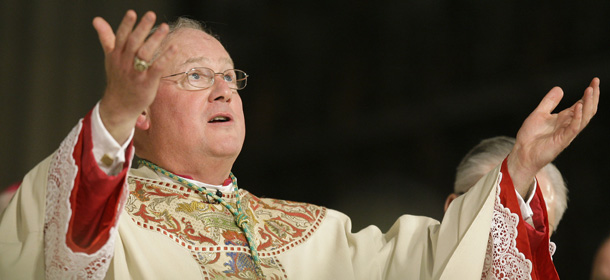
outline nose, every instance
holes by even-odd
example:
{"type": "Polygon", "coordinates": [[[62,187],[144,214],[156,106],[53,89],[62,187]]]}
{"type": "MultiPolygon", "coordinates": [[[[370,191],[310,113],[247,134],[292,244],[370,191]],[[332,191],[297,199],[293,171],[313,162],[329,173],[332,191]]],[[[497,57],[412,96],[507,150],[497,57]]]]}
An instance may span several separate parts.
{"type": "Polygon", "coordinates": [[[209,97],[209,102],[219,101],[230,102],[232,97],[233,91],[229,86],[229,85],[223,78],[223,73],[216,73],[209,97]]]}

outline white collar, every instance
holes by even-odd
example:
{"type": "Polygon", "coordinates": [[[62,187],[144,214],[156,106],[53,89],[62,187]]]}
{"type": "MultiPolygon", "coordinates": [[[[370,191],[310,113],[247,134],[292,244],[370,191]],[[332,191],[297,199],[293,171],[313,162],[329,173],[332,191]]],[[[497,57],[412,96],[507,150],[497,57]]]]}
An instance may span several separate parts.
{"type": "MultiPolygon", "coordinates": [[[[205,189],[210,189],[219,190],[224,193],[230,193],[233,191],[234,187],[232,183],[228,185],[224,186],[225,185],[213,185],[201,182],[191,179],[186,178],[178,175],[175,175],[188,182],[205,189]]],[[[163,181],[171,183],[176,183],[176,181],[163,174],[159,172],[155,172],[163,181]]]]}

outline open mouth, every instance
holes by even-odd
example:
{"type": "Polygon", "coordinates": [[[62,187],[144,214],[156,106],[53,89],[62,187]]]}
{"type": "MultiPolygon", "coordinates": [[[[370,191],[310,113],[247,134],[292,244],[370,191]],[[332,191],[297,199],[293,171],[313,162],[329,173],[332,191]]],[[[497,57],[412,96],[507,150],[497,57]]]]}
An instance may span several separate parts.
{"type": "Polygon", "coordinates": [[[232,119],[230,117],[224,116],[218,116],[213,118],[207,123],[217,123],[228,122],[232,119]]]}

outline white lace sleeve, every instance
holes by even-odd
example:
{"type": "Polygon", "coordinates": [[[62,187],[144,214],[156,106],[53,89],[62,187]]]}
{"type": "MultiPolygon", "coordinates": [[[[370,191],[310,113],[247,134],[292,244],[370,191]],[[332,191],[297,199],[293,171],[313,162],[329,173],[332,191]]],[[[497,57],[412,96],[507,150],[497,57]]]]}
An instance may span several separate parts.
{"type": "MultiPolygon", "coordinates": [[[[91,254],[74,252],[66,245],[66,239],[69,222],[72,213],[69,199],[73,189],[78,169],[72,155],[83,126],[82,119],[61,144],[59,149],[53,157],[49,170],[46,200],[45,221],[45,271],[47,279],[104,279],[114,252],[114,242],[117,231],[116,224],[110,231],[110,237],[107,243],[99,250],[91,254]]],[[[121,202],[118,207],[122,207],[125,202],[121,202]]],[[[124,187],[123,192],[128,191],[124,187]]]]}
{"type": "Polygon", "coordinates": [[[519,216],[502,205],[500,199],[500,187],[498,182],[493,215],[490,233],[482,275],[482,279],[531,279],[532,266],[532,262],[525,257],[525,255],[518,250],[516,243],[518,232],[517,227],[519,220],[519,216]]]}

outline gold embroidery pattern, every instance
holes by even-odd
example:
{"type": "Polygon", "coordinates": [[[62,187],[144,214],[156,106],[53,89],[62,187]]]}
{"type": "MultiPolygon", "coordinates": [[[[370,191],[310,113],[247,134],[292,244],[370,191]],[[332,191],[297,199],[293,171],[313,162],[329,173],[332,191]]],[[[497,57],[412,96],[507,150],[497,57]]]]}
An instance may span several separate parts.
{"type": "MultiPolygon", "coordinates": [[[[245,236],[239,227],[235,224],[232,214],[222,205],[210,203],[197,192],[179,185],[143,178],[129,176],[128,181],[130,194],[125,209],[133,221],[140,227],[157,232],[172,240],[191,252],[192,257],[199,263],[205,279],[256,279],[256,273],[245,236]]],[[[326,214],[326,208],[309,204],[273,199],[261,199],[242,189],[240,195],[244,209],[250,218],[250,223],[264,272],[268,279],[287,279],[286,273],[277,256],[306,241],[319,227],[326,214]]],[[[230,204],[235,205],[235,196],[223,194],[223,198],[230,204]]]]}

